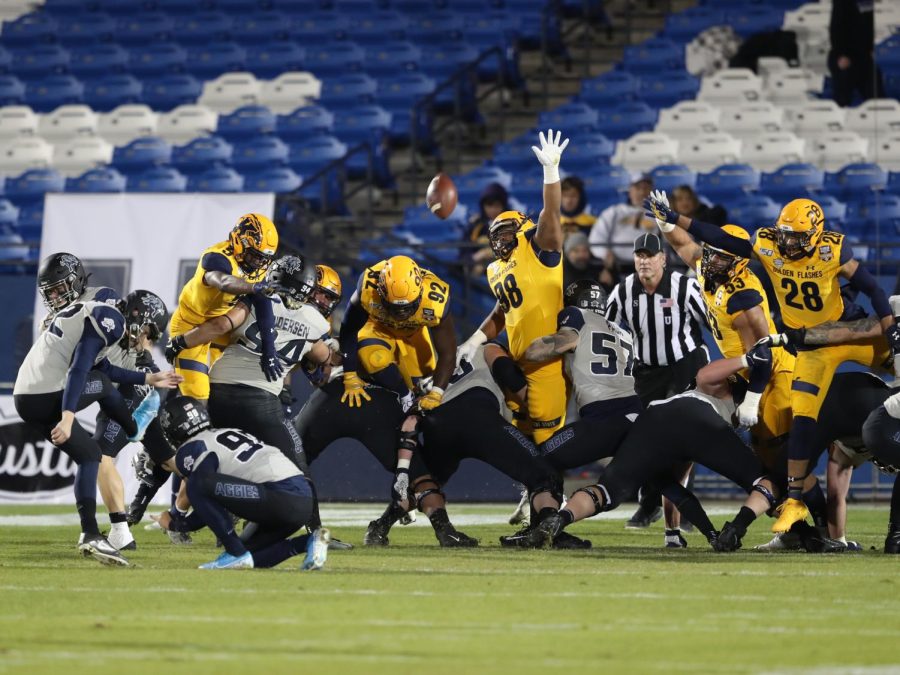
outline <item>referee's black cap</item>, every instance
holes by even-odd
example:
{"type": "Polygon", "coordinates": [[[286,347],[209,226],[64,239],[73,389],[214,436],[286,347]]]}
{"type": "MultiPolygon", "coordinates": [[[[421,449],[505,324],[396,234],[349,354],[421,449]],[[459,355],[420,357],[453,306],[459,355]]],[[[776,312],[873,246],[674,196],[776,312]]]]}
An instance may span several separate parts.
{"type": "Polygon", "coordinates": [[[652,255],[658,254],[663,250],[660,238],[655,234],[651,232],[648,232],[637,237],[634,242],[634,252],[637,253],[643,251],[649,252],[652,255]]]}

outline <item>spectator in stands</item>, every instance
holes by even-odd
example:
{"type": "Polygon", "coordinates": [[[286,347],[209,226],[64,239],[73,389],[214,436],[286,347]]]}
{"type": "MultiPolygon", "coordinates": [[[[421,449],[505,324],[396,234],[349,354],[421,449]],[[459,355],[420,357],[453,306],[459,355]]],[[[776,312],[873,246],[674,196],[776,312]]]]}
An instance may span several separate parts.
{"type": "Polygon", "coordinates": [[[720,205],[708,206],[701,201],[695,191],[689,185],[682,185],[675,188],[671,193],[673,208],[678,209],[678,213],[684,214],[686,217],[721,226],[725,225],[727,221],[727,211],[720,205]]]}
{"type": "Polygon", "coordinates": [[[855,92],[858,92],[863,100],[884,97],[884,92],[881,72],[874,60],[874,3],[870,0],[833,0],[830,27],[831,50],[828,57],[828,64],[832,79],[834,99],[838,105],[845,107],[851,105],[855,92]]]}
{"type": "Polygon", "coordinates": [[[494,255],[488,241],[488,229],[492,221],[501,213],[510,209],[508,192],[500,183],[490,183],[484,188],[479,201],[479,211],[471,217],[463,237],[463,242],[481,244],[480,249],[469,246],[461,249],[461,257],[469,266],[467,273],[479,279],[484,275],[487,264],[494,260],[494,255]]]}
{"type": "Polygon", "coordinates": [[[653,231],[656,225],[654,221],[645,217],[642,207],[643,200],[648,196],[653,187],[652,177],[646,174],[635,174],[628,190],[628,198],[626,202],[610,206],[601,213],[590,231],[589,242],[592,256],[603,263],[604,267],[600,280],[602,284],[611,286],[617,283],[619,277],[627,275],[635,271],[632,251],[634,239],[645,230],[653,231]]]}
{"type": "MultiPolygon", "coordinates": [[[[587,235],[582,232],[574,232],[567,235],[563,247],[564,258],[563,263],[563,289],[567,288],[572,283],[579,280],[590,280],[595,281],[600,280],[604,265],[591,257],[587,235]]],[[[605,289],[610,292],[612,286],[605,289]]]]}
{"type": "Polygon", "coordinates": [[[565,232],[581,232],[588,235],[597,218],[592,212],[588,204],[583,180],[575,176],[571,176],[562,180],[561,187],[562,192],[561,209],[561,222],[565,232]]]}

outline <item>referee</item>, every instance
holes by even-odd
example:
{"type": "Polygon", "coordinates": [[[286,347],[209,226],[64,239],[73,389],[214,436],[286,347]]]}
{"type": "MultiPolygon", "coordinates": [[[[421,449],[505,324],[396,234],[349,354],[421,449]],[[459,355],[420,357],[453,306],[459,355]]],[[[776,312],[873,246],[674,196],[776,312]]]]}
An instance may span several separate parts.
{"type": "MultiPolygon", "coordinates": [[[[607,318],[629,330],[633,334],[635,354],[634,378],[636,391],[644,406],[682,392],[690,387],[698,370],[710,361],[702,336],[702,327],[708,327],[700,288],[697,280],[666,268],[666,258],[660,238],[654,233],[648,232],[639,236],[634,243],[635,272],[629,275],[614,288],[607,303],[607,318]]],[[[660,494],[642,490],[641,505],[625,526],[629,528],[643,528],[661,517],[660,494]]]]}

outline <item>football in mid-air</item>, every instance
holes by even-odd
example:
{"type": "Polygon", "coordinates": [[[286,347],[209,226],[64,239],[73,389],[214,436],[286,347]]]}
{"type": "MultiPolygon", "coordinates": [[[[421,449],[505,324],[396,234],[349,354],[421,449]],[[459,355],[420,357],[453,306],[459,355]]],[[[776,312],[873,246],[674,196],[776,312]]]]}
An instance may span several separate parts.
{"type": "Polygon", "coordinates": [[[443,173],[439,173],[432,180],[426,192],[426,203],[431,211],[441,219],[445,219],[451,215],[457,204],[457,190],[455,184],[449,176],[443,173]]]}

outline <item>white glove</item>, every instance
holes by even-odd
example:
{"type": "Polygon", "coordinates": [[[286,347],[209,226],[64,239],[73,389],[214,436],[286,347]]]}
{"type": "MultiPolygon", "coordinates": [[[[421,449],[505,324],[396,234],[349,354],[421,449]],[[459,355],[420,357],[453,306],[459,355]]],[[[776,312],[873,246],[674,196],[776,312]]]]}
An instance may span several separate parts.
{"type": "Polygon", "coordinates": [[[487,336],[482,330],[478,329],[463,344],[458,347],[456,357],[456,366],[464,359],[470,361],[479,347],[487,341],[487,336]]]}
{"type": "Polygon", "coordinates": [[[737,408],[737,413],[740,426],[748,428],[752,427],[758,423],[758,414],[759,404],[762,394],[747,391],[743,401],[737,408]]]}
{"type": "MultiPolygon", "coordinates": [[[[666,207],[670,207],[666,192],[662,190],[655,190],[651,192],[651,197],[655,200],[663,203],[666,207]]],[[[655,218],[656,223],[658,227],[663,233],[667,233],[671,232],[675,229],[676,225],[668,223],[666,221],[655,218]]]]}
{"type": "Polygon", "coordinates": [[[565,139],[560,145],[561,134],[558,130],[554,140],[553,130],[549,129],[545,138],[543,131],[539,133],[541,147],[532,146],[533,151],[544,168],[544,184],[550,184],[560,182],[559,169],[559,164],[562,153],[569,143],[569,139],[565,139]]]}

